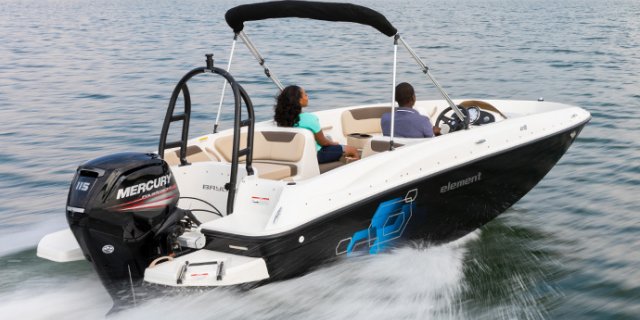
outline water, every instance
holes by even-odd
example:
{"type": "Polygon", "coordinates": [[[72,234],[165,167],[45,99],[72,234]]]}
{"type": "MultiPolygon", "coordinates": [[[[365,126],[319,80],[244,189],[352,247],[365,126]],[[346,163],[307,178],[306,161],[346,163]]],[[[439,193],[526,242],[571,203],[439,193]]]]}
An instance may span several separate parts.
{"type": "MultiPolygon", "coordinates": [[[[381,1],[357,1],[383,12],[431,68],[432,72],[453,97],[558,101],[585,107],[594,117],[579,138],[550,174],[514,207],[476,233],[451,245],[432,247],[421,243],[374,257],[358,258],[327,266],[298,279],[271,284],[248,292],[219,290],[156,298],[115,318],[185,317],[236,319],[345,319],[349,318],[440,319],[634,319],[640,315],[640,206],[637,199],[640,181],[640,139],[636,131],[640,113],[640,3],[633,0],[607,1],[585,0],[529,0],[381,1]]],[[[35,246],[42,235],[65,227],[64,208],[68,184],[78,163],[115,151],[155,151],[164,112],[173,86],[186,71],[204,64],[204,53],[214,52],[217,65],[226,67],[232,36],[222,17],[225,11],[241,1],[153,1],[5,0],[0,8],[0,230],[0,314],[8,318],[43,319],[101,318],[111,305],[88,263],[55,264],[35,257],[35,246]]],[[[246,30],[283,83],[306,86],[314,110],[389,100],[392,40],[365,26],[298,20],[250,22],[246,30]]],[[[269,119],[275,90],[244,46],[238,44],[232,72],[252,96],[259,119],[269,119]]],[[[215,79],[194,85],[192,94],[198,98],[194,133],[211,127],[222,81],[215,79]]],[[[414,83],[419,99],[440,98],[406,53],[400,50],[399,80],[414,83]]],[[[228,127],[229,114],[223,116],[222,127],[228,127]]]]}

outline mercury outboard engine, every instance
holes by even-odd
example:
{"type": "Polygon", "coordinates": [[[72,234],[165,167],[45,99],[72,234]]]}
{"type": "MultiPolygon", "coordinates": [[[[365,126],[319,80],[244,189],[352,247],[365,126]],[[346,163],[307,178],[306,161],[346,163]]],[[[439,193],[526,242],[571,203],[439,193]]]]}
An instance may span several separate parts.
{"type": "Polygon", "coordinates": [[[146,153],[120,153],[91,160],[80,166],[72,182],[68,197],[66,214],[69,225],[84,255],[92,264],[115,303],[113,312],[135,303],[136,297],[134,290],[142,281],[145,270],[154,260],[160,261],[167,256],[180,256],[194,249],[181,246],[178,238],[187,230],[191,230],[201,223],[191,212],[177,207],[180,196],[176,182],[167,163],[159,155],[164,155],[167,149],[177,150],[181,166],[189,165],[187,158],[189,122],[191,117],[191,100],[187,83],[193,77],[200,74],[216,74],[225,78],[233,91],[235,112],[234,121],[234,137],[241,137],[241,127],[247,127],[246,148],[240,148],[240,139],[234,139],[229,183],[227,183],[227,216],[233,212],[234,201],[240,157],[245,157],[246,174],[252,175],[253,137],[255,121],[253,106],[247,93],[237,81],[225,70],[214,67],[213,54],[206,54],[206,66],[191,70],[177,84],[172,94],[160,136],[158,154],[146,153]],[[177,123],[182,123],[180,140],[167,142],[170,126],[177,123]],[[184,104],[183,113],[173,113],[180,94],[184,104]],[[247,119],[242,119],[242,102],[246,108],[247,119]]]}
{"type": "Polygon", "coordinates": [[[123,300],[123,295],[130,295],[131,282],[142,279],[145,269],[154,259],[171,254],[180,249],[177,239],[189,224],[186,211],[177,208],[179,193],[175,180],[166,162],[155,154],[145,153],[120,153],[88,161],[79,167],[70,187],[67,204],[67,220],[87,260],[91,261],[96,271],[117,305],[119,300],[123,300]]]}

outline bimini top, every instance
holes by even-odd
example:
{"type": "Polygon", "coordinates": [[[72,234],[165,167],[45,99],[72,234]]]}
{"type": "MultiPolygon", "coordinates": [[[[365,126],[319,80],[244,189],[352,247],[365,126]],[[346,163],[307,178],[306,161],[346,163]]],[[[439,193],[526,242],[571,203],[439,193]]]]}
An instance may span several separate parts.
{"type": "Polygon", "coordinates": [[[352,22],[371,26],[388,36],[393,36],[397,33],[397,29],[381,14],[374,10],[358,5],[346,3],[332,3],[308,1],[275,1],[261,3],[241,5],[228,10],[225,15],[225,19],[234,32],[238,33],[242,31],[244,27],[244,22],[248,21],[263,20],[273,18],[285,18],[292,17],[341,22],[352,22]]]}

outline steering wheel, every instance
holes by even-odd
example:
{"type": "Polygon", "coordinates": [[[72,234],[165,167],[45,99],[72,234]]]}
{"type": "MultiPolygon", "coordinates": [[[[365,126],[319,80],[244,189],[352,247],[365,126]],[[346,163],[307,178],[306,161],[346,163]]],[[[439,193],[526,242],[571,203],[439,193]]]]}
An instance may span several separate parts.
{"type": "Polygon", "coordinates": [[[449,128],[448,132],[452,132],[464,129],[468,127],[468,119],[469,117],[467,109],[461,106],[459,106],[460,111],[464,114],[464,120],[460,120],[457,114],[453,110],[451,106],[449,106],[440,113],[437,118],[435,125],[435,127],[441,127],[442,130],[441,123],[444,124],[449,128]]]}

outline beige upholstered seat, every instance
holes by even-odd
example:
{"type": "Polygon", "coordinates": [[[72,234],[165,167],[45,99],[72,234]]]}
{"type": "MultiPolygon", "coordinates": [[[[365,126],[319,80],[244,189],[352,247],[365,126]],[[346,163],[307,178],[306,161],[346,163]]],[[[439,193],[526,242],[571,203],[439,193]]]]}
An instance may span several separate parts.
{"type": "MultiPolygon", "coordinates": [[[[348,135],[356,133],[371,135],[373,139],[369,138],[362,139],[356,143],[351,143],[359,149],[362,148],[362,158],[366,157],[389,150],[389,142],[383,139],[375,140],[382,135],[381,120],[382,114],[390,112],[390,107],[386,106],[380,106],[378,107],[369,107],[347,110],[343,112],[341,116],[343,133],[347,137],[347,141],[352,140],[348,135]]],[[[419,113],[432,119],[436,116],[437,108],[436,106],[425,104],[424,102],[418,101],[414,107],[419,113]]],[[[394,148],[403,146],[403,143],[394,142],[394,148]]]]}
{"type": "Polygon", "coordinates": [[[341,117],[343,134],[347,136],[354,133],[367,134],[380,134],[382,131],[380,121],[382,115],[390,110],[389,107],[367,107],[355,109],[347,110],[343,112],[341,117]]]}
{"type": "Polygon", "coordinates": [[[275,180],[281,180],[296,175],[297,169],[295,165],[289,165],[280,163],[258,162],[254,162],[253,165],[258,170],[260,178],[275,180]]]}
{"type": "MultiPolygon", "coordinates": [[[[279,180],[294,176],[298,174],[298,164],[303,158],[305,146],[305,138],[303,134],[298,132],[280,131],[256,131],[254,135],[253,165],[257,170],[260,177],[266,179],[279,180]]],[[[217,138],[214,144],[216,149],[221,155],[225,161],[231,162],[232,158],[232,151],[233,135],[217,138]]],[[[240,148],[246,148],[246,133],[242,133],[240,140],[240,148]]],[[[247,157],[244,156],[239,159],[244,162],[247,157]]]]}
{"type": "MultiPolygon", "coordinates": [[[[204,150],[199,146],[195,145],[187,146],[186,158],[187,162],[192,163],[196,162],[213,161],[219,161],[218,157],[215,154],[212,150],[204,150]]],[[[180,164],[179,154],[180,150],[177,148],[165,152],[163,159],[171,166],[180,164]]]]}

